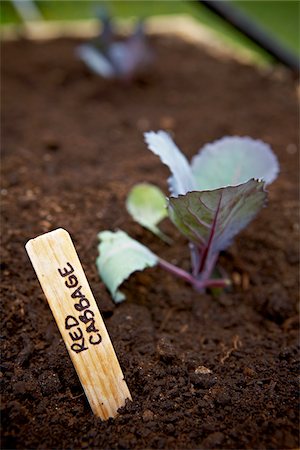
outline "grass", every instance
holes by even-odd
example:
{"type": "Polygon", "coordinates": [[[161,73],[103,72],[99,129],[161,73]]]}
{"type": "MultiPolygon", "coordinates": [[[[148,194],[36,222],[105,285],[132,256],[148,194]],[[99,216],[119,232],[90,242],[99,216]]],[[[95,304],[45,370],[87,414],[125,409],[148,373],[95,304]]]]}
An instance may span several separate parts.
{"type": "Polygon", "coordinates": [[[239,0],[233,2],[238,8],[259,24],[265,28],[265,30],[275,37],[279,39],[281,43],[299,55],[300,45],[300,2],[297,0],[264,0],[254,1],[245,0],[243,1],[239,0]]]}
{"type": "MultiPolygon", "coordinates": [[[[214,29],[224,41],[239,47],[243,46],[249,49],[260,59],[270,59],[263,51],[221,19],[217,17],[197,1],[171,0],[117,0],[104,2],[87,0],[43,0],[36,2],[45,20],[72,20],[87,19],[94,16],[98,6],[105,4],[114,16],[123,18],[136,17],[147,17],[156,15],[175,14],[190,14],[202,23],[214,29]]],[[[264,28],[268,32],[294,53],[299,54],[299,44],[300,40],[299,27],[299,0],[231,0],[234,5],[264,28]]],[[[0,24],[20,23],[20,19],[11,2],[7,0],[0,0],[0,24]]]]}

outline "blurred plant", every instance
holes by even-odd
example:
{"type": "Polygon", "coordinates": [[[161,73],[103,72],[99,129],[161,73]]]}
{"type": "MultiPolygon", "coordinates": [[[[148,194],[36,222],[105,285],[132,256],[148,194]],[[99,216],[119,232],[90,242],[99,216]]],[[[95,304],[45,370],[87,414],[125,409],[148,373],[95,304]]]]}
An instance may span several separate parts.
{"type": "Polygon", "coordinates": [[[37,5],[34,1],[30,0],[11,0],[14,6],[22,20],[25,25],[27,22],[36,21],[43,21],[43,17],[37,5]]]}
{"type": "MultiPolygon", "coordinates": [[[[199,291],[209,287],[214,288],[226,287],[231,282],[226,278],[215,278],[213,272],[220,252],[228,247],[234,238],[256,215],[266,203],[267,195],[265,186],[275,180],[280,168],[276,157],[268,145],[259,140],[254,140],[248,137],[225,137],[213,143],[205,145],[193,159],[190,165],[166,131],[145,133],[145,139],[149,149],[161,158],[162,162],[168,166],[172,174],[168,181],[171,194],[166,203],[169,218],[189,241],[192,269],[191,274],[162,259],[122,231],[112,232],[107,231],[100,233],[99,255],[97,263],[99,273],[112,295],[115,301],[122,301],[125,297],[117,288],[134,271],[158,265],[177,276],[189,282],[199,291]]],[[[127,199],[127,209],[138,222],[165,240],[165,235],[162,236],[157,224],[165,215],[162,210],[162,202],[163,194],[154,186],[143,184],[134,187],[127,199]]]]}
{"type": "Polygon", "coordinates": [[[95,73],[105,78],[112,79],[118,79],[124,81],[128,81],[132,80],[139,74],[145,71],[151,63],[153,59],[153,54],[148,43],[145,35],[143,22],[139,21],[133,34],[123,40],[117,39],[113,29],[111,19],[106,10],[101,8],[98,15],[102,23],[102,30],[99,36],[88,43],[80,45],[76,51],[79,58],[95,73]]]}

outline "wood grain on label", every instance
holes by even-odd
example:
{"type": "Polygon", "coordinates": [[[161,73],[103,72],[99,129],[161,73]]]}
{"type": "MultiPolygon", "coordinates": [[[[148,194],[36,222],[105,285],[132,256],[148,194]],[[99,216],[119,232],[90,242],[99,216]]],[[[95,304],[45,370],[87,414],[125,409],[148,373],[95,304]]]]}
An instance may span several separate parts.
{"type": "Polygon", "coordinates": [[[104,420],[117,415],[117,410],[125,404],[126,399],[132,399],[130,394],[109,336],[88,283],[70,236],[66,230],[58,229],[28,241],[26,249],[59,328],[93,412],[104,420]]]}

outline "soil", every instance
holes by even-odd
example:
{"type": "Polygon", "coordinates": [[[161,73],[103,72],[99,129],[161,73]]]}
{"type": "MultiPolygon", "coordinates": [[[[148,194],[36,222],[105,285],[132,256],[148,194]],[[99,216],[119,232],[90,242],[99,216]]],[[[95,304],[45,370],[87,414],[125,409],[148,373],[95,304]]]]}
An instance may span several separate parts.
{"type": "Polygon", "coordinates": [[[97,78],[74,57],[75,39],[33,43],[25,40],[2,44],[2,242],[1,246],[2,262],[2,448],[32,449],[37,448],[152,449],[290,449],[298,447],[298,320],[297,311],[299,254],[296,245],[299,229],[297,210],[298,150],[297,98],[295,81],[285,71],[263,72],[257,68],[212,56],[203,49],[170,37],[153,38],[157,59],[152,71],[132,84],[122,84],[97,78]],[[188,285],[157,268],[134,274],[124,285],[128,301],[115,306],[96,271],[97,235],[100,230],[121,228],[169,261],[189,270],[189,256],[186,242],[169,222],[162,227],[176,242],[171,248],[133,222],[125,208],[126,195],[136,182],[153,182],[166,192],[168,171],[145,147],[142,132],[146,130],[168,129],[176,136],[176,141],[189,158],[204,144],[226,135],[247,135],[267,141],[277,154],[281,167],[280,177],[269,188],[269,204],[221,257],[220,264],[233,280],[232,288],[218,296],[197,293],[188,285]],[[133,398],[121,411],[117,419],[104,422],[93,416],[52,315],[24,249],[27,239],[62,226],[70,232],[113,342],[133,398]]]}

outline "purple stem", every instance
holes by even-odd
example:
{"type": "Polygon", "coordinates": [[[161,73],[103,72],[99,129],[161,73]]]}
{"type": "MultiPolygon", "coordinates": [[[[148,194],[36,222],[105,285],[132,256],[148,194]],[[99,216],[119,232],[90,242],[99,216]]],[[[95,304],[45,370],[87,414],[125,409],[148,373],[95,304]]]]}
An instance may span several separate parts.
{"type": "Polygon", "coordinates": [[[200,263],[200,250],[198,246],[191,242],[189,242],[189,246],[191,255],[192,275],[196,278],[199,273],[200,263]]]}
{"type": "Polygon", "coordinates": [[[218,287],[222,288],[230,285],[230,281],[227,279],[209,279],[200,281],[187,272],[180,268],[160,258],[158,260],[158,264],[163,268],[169,272],[183,279],[193,285],[197,290],[201,290],[209,287],[213,287],[217,288],[218,287]]]}
{"type": "Polygon", "coordinates": [[[211,255],[210,259],[207,259],[206,265],[203,271],[199,273],[200,280],[201,279],[209,279],[212,273],[219,255],[219,253],[215,253],[214,255],[211,255]]]}

